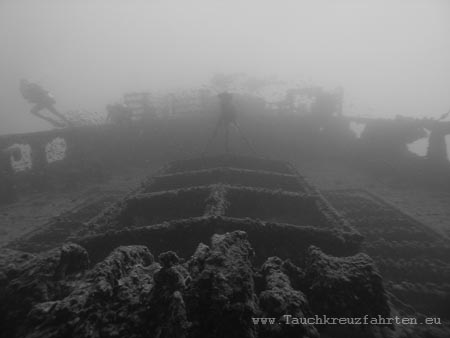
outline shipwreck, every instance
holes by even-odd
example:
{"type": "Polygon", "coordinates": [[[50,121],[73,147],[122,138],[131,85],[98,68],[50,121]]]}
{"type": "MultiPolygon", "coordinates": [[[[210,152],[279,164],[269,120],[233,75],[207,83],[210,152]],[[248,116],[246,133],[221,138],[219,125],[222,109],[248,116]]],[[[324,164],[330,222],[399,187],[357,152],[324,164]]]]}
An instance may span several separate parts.
{"type": "MultiPolygon", "coordinates": [[[[413,310],[393,294],[377,267],[383,260],[366,227],[348,212],[346,218],[330,204],[329,199],[339,205],[359,192],[351,191],[322,194],[303,178],[293,166],[285,162],[245,156],[225,155],[172,161],[130,193],[102,210],[86,222],[78,222],[73,218],[65,228],[59,219],[10,243],[0,253],[0,331],[2,337],[290,337],[392,337],[409,330],[399,325],[334,325],[294,324],[285,320],[287,315],[297,318],[329,317],[336,318],[390,317],[413,310]],[[262,318],[274,318],[276,322],[269,324],[257,321],[262,318]]],[[[440,240],[417,225],[414,229],[407,223],[408,231],[435,243],[440,240]]]]}

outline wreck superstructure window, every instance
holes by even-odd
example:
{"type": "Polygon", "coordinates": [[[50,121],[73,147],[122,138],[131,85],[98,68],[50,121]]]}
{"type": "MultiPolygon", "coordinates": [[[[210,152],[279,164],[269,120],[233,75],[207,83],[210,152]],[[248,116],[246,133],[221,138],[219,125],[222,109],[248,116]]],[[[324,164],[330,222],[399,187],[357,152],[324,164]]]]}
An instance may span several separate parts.
{"type": "Polygon", "coordinates": [[[63,160],[66,156],[67,144],[64,138],[60,137],[57,137],[50,142],[46,144],[45,149],[47,162],[50,163],[63,160]]]}
{"type": "Polygon", "coordinates": [[[26,171],[32,169],[32,150],[30,145],[28,144],[14,144],[8,148],[14,148],[18,151],[15,151],[16,156],[11,156],[11,165],[13,169],[15,172],[19,172],[26,171]]]}

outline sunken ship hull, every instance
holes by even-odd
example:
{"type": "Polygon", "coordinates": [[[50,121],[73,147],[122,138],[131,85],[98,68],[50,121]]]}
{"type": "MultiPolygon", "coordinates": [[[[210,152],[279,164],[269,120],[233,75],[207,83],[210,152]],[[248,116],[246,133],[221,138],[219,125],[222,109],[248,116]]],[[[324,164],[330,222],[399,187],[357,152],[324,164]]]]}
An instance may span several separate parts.
{"type": "Polygon", "coordinates": [[[101,212],[86,223],[59,237],[51,227],[17,240],[1,251],[0,260],[0,337],[308,337],[397,337],[402,328],[391,323],[337,325],[322,320],[329,318],[388,318],[394,316],[403,305],[394,303],[374,262],[364,251],[364,238],[357,229],[336,211],[322,194],[312,186],[289,163],[258,158],[226,155],[171,162],[137,189],[101,212]]]}

